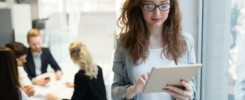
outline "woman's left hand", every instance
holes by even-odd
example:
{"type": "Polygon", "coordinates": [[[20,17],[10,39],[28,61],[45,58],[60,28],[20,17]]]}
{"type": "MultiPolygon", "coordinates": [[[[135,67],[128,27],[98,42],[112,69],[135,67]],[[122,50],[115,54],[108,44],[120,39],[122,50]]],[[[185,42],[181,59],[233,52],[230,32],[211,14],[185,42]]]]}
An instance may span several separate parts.
{"type": "Polygon", "coordinates": [[[187,82],[182,80],[181,83],[184,87],[186,89],[182,89],[172,85],[169,85],[165,88],[163,88],[163,92],[164,91],[168,93],[173,96],[176,100],[189,100],[193,99],[193,95],[194,93],[192,88],[190,84],[190,83],[187,82]]]}

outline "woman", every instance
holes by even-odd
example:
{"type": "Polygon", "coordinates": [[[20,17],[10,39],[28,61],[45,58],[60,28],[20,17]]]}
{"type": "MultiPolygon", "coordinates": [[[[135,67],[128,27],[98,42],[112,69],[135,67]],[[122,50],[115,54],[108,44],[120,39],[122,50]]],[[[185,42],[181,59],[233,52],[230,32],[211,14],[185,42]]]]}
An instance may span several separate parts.
{"type": "Polygon", "coordinates": [[[13,51],[11,49],[4,47],[0,47],[0,80],[1,80],[0,85],[0,100],[27,100],[28,98],[26,94],[22,91],[21,91],[19,82],[18,75],[17,65],[16,58],[13,51]]]}
{"type": "Polygon", "coordinates": [[[14,53],[16,58],[17,64],[18,68],[17,66],[18,72],[20,85],[23,91],[30,97],[34,95],[35,93],[34,87],[31,82],[27,75],[27,74],[24,70],[23,65],[24,65],[26,61],[27,51],[28,51],[26,47],[24,46],[25,45],[19,42],[10,42],[5,45],[5,46],[12,50],[14,53]]]}
{"type": "Polygon", "coordinates": [[[193,82],[187,82],[184,80],[179,82],[186,88],[183,89],[170,85],[166,87],[159,87],[166,92],[158,93],[150,93],[146,94],[142,93],[143,89],[148,78],[148,74],[153,66],[175,65],[186,64],[191,64],[195,63],[195,59],[194,44],[192,37],[188,33],[183,33],[181,23],[181,15],[178,3],[178,0],[126,0],[123,6],[121,15],[118,20],[118,23],[121,30],[117,40],[117,48],[114,57],[113,67],[114,77],[114,81],[112,85],[112,95],[113,99],[118,100],[126,99],[145,100],[174,100],[172,99],[181,100],[188,100],[193,99],[195,94],[193,82]]]}
{"type": "Polygon", "coordinates": [[[72,100],[106,100],[106,93],[105,86],[103,78],[102,70],[99,66],[95,65],[90,54],[87,49],[85,45],[80,42],[72,42],[70,46],[70,54],[72,61],[80,67],[80,70],[76,73],[74,82],[75,84],[72,100]]]}

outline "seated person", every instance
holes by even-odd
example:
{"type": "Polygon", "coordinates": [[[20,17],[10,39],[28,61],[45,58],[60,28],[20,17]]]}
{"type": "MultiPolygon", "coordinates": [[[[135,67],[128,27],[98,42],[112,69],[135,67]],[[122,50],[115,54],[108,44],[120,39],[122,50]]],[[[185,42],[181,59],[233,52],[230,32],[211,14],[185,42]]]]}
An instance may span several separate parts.
{"type": "Polygon", "coordinates": [[[0,100],[28,100],[28,96],[20,89],[19,79],[18,78],[18,74],[16,58],[13,51],[11,49],[4,47],[0,47],[0,80],[3,80],[0,83],[0,100]]]}
{"type": "MultiPolygon", "coordinates": [[[[90,54],[89,53],[85,45],[80,42],[72,42],[69,49],[71,58],[74,63],[78,65],[79,65],[80,69],[75,75],[74,85],[73,83],[68,83],[67,84],[68,88],[69,86],[68,84],[70,84],[70,88],[71,87],[74,87],[74,91],[73,93],[72,100],[107,100],[105,86],[103,77],[102,70],[99,66],[95,65],[90,54]]],[[[48,100],[59,100],[58,96],[50,94],[47,94],[47,96],[48,100]]]]}
{"type": "Polygon", "coordinates": [[[102,69],[93,62],[92,58],[87,49],[85,45],[80,42],[72,42],[70,46],[70,55],[72,60],[75,64],[79,65],[80,69],[75,75],[75,77],[74,84],[75,84],[73,93],[72,100],[106,100],[106,93],[105,86],[103,78],[102,69]]]}
{"type": "Polygon", "coordinates": [[[34,95],[34,88],[32,84],[25,71],[24,70],[23,66],[26,61],[27,52],[27,48],[21,43],[17,42],[9,42],[11,43],[7,43],[5,46],[11,49],[14,53],[15,54],[18,67],[19,80],[21,88],[23,89],[21,90],[25,90],[24,91],[29,97],[34,95]]]}
{"type": "Polygon", "coordinates": [[[60,66],[59,66],[53,57],[49,49],[47,48],[42,47],[41,35],[38,29],[32,29],[28,32],[27,37],[28,43],[30,47],[28,50],[27,61],[25,65],[24,66],[25,71],[28,73],[28,77],[32,80],[35,85],[45,86],[50,80],[47,78],[48,79],[42,78],[34,78],[39,75],[47,72],[48,65],[50,64],[54,71],[55,71],[56,79],[60,80],[59,79],[61,78],[62,74],[60,66]]]}

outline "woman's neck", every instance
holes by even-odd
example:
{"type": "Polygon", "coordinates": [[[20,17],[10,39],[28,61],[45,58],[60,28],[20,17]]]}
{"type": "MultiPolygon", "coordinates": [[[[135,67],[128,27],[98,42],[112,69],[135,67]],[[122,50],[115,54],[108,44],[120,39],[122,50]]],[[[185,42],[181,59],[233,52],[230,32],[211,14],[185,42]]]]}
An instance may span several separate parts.
{"type": "Polygon", "coordinates": [[[148,28],[150,33],[150,41],[149,48],[152,49],[161,48],[162,46],[162,27],[150,27],[152,28],[148,28]]]}
{"type": "Polygon", "coordinates": [[[162,26],[148,26],[148,30],[149,30],[151,36],[157,36],[155,37],[161,36],[162,32],[162,26]]]}

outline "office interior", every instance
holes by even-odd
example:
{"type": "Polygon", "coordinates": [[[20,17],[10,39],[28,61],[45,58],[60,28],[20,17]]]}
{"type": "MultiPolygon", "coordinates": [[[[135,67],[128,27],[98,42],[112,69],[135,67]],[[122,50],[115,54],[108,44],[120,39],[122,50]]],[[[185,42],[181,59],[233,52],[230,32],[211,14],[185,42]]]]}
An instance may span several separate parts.
{"type": "MultiPolygon", "coordinates": [[[[31,28],[39,28],[42,35],[43,46],[49,48],[54,57],[61,67],[64,74],[63,79],[67,81],[73,81],[75,72],[79,69],[73,64],[69,54],[69,46],[71,42],[76,40],[81,41],[86,44],[92,55],[96,63],[102,67],[103,71],[104,81],[106,86],[107,98],[111,100],[111,85],[113,81],[113,77],[112,66],[114,53],[116,45],[115,36],[118,32],[117,20],[122,5],[125,0],[0,0],[0,47],[11,41],[17,41],[22,43],[28,47],[26,35],[31,28]]],[[[179,0],[181,8],[183,20],[182,19],[183,30],[191,34],[194,39],[195,44],[196,62],[202,64],[202,68],[195,77],[196,83],[196,100],[235,100],[236,90],[236,83],[239,78],[237,74],[237,58],[244,55],[238,55],[240,46],[245,44],[241,42],[245,34],[245,0],[179,0]]],[[[31,98],[34,100],[42,100],[42,98],[31,98]]],[[[67,93],[61,93],[56,95],[62,95],[67,93]]],[[[48,70],[52,73],[52,68],[48,70]]]]}

